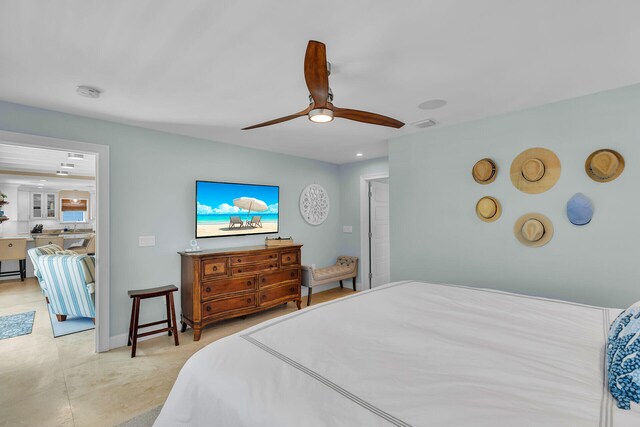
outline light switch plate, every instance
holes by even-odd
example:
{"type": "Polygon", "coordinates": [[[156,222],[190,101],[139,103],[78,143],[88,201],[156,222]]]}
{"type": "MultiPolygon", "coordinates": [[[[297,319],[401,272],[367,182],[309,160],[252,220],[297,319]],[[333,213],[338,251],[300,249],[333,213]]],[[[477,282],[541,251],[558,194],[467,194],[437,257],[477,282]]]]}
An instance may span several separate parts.
{"type": "Polygon", "coordinates": [[[139,246],[142,247],[146,247],[155,246],[156,242],[155,236],[139,236],[139,246]]]}
{"type": "Polygon", "coordinates": [[[347,225],[343,226],[343,233],[352,233],[352,226],[345,226],[347,225]]]}

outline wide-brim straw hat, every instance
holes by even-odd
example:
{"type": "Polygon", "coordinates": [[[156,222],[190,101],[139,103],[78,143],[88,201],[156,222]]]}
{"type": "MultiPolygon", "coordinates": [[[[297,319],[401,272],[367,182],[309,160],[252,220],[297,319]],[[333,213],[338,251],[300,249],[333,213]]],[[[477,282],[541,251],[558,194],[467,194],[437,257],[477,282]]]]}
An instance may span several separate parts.
{"type": "Polygon", "coordinates": [[[475,181],[480,184],[488,184],[492,182],[496,179],[497,173],[497,167],[494,161],[488,158],[484,158],[475,163],[472,169],[472,175],[475,181]]]}
{"type": "Polygon", "coordinates": [[[624,158],[616,151],[609,149],[602,149],[594,152],[588,157],[585,163],[585,169],[588,176],[592,179],[598,182],[608,182],[617,178],[622,172],[624,170],[625,164],[624,158]]]}
{"type": "Polygon", "coordinates": [[[476,205],[476,213],[479,219],[486,222],[492,222],[497,220],[501,215],[501,206],[498,200],[494,198],[489,196],[485,196],[478,201],[476,205]]]}
{"type": "Polygon", "coordinates": [[[546,191],[553,187],[560,177],[561,171],[561,166],[559,158],[550,150],[543,148],[532,148],[522,152],[513,160],[510,171],[510,177],[514,186],[521,191],[531,194],[538,194],[546,191]]]}
{"type": "Polygon", "coordinates": [[[539,247],[548,243],[552,238],[554,229],[550,220],[544,215],[537,213],[529,213],[520,217],[516,222],[514,226],[514,234],[519,241],[523,244],[530,247],[539,247]]]}

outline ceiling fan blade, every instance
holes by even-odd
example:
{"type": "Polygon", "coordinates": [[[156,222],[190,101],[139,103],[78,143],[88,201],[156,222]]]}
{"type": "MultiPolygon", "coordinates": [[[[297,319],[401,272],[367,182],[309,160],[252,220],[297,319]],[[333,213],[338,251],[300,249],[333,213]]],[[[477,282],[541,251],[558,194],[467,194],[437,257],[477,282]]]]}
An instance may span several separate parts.
{"type": "Polygon", "coordinates": [[[314,108],[324,108],[327,102],[329,89],[327,64],[326,55],[326,48],[324,44],[318,41],[310,40],[307,47],[304,64],[304,73],[306,83],[314,103],[314,108]]]}
{"type": "Polygon", "coordinates": [[[396,128],[400,128],[404,126],[404,123],[392,118],[378,114],[364,111],[334,107],[333,109],[334,117],[338,117],[361,122],[366,123],[396,128]]]}
{"type": "Polygon", "coordinates": [[[275,119],[248,127],[242,128],[242,130],[248,130],[268,126],[284,122],[300,117],[307,115],[310,110],[310,106],[304,110],[294,114],[287,116],[275,119]]]}

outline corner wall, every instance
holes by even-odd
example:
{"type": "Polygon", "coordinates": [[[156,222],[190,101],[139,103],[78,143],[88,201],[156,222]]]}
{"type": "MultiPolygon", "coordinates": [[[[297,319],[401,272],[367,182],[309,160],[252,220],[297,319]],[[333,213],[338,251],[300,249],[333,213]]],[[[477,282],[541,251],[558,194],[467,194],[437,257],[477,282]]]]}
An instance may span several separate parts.
{"type": "Polygon", "coordinates": [[[391,140],[389,146],[391,209],[391,252],[392,280],[415,279],[491,288],[612,307],[626,307],[640,299],[640,228],[636,226],[640,210],[640,84],[446,128],[435,128],[416,134],[391,140]],[[510,182],[509,171],[512,160],[521,152],[529,147],[545,147],[557,153],[562,165],[561,177],[553,189],[538,195],[521,193],[510,182]],[[517,218],[528,212],[539,212],[549,217],[555,228],[553,239],[543,248],[530,248],[519,243],[514,236],[513,227],[517,218]],[[585,175],[584,164],[589,154],[599,148],[614,148],[626,158],[626,168],[617,180],[604,184],[595,182],[585,175]],[[586,194],[595,203],[595,214],[590,224],[579,228],[571,224],[565,215],[566,203],[577,191],[586,194]],[[475,162],[485,156],[496,160],[499,170],[496,182],[480,186],[472,179],[471,170],[475,162]],[[502,218],[492,223],[481,222],[475,215],[475,203],[485,195],[496,197],[503,206],[502,218]]]}

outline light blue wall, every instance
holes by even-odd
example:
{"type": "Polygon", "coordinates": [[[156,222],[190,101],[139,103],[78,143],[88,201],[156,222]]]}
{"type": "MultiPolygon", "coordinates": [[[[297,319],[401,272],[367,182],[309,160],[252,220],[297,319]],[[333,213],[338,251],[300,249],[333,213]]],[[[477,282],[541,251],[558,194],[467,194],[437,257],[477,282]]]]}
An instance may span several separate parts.
{"type": "Polygon", "coordinates": [[[640,206],[640,85],[606,92],[450,127],[436,128],[390,141],[389,153],[391,206],[391,263],[393,280],[416,279],[486,287],[606,306],[625,307],[640,299],[640,228],[637,224],[640,206]],[[539,195],[528,195],[514,188],[509,179],[510,162],[521,152],[529,147],[545,147],[555,151],[562,164],[561,178],[551,190],[539,195]],[[514,238],[513,226],[516,219],[527,212],[539,212],[549,216],[556,230],[550,244],[540,248],[525,247],[514,238]],[[586,176],[584,166],[586,158],[594,150],[607,147],[618,150],[626,159],[626,168],[618,179],[610,183],[596,183],[586,176]],[[571,225],[565,215],[565,202],[577,191],[591,197],[595,205],[595,214],[591,223],[583,227],[571,225]],[[492,223],[482,222],[475,216],[475,203],[485,194],[498,198],[503,208],[502,218],[492,223]],[[499,168],[497,180],[489,185],[479,185],[470,177],[474,162],[485,157],[494,158],[499,168]]]}
{"type": "MultiPolygon", "coordinates": [[[[303,245],[303,263],[331,264],[341,243],[339,232],[340,192],[338,167],[332,164],[192,138],[8,103],[0,102],[0,129],[10,131],[110,145],[111,203],[111,302],[110,317],[111,337],[127,332],[130,306],[127,290],[180,282],[180,261],[176,252],[185,248],[194,236],[194,196],[196,179],[280,185],[280,236],[291,236],[303,245]],[[327,220],[321,226],[309,226],[301,217],[298,206],[300,193],[305,186],[314,182],[324,185],[331,199],[332,209],[327,220]],[[156,247],[137,247],[140,235],[156,235],[156,247]]],[[[200,240],[200,247],[207,248],[242,246],[264,243],[264,235],[200,240]]],[[[160,318],[163,308],[160,302],[149,301],[142,309],[145,319],[160,318]]]]}
{"type": "MultiPolygon", "coordinates": [[[[339,167],[340,197],[340,217],[342,222],[340,229],[342,231],[342,225],[348,225],[352,226],[352,233],[342,233],[341,240],[341,254],[361,257],[360,224],[360,177],[366,175],[388,173],[388,157],[380,158],[340,165],[339,167]]],[[[360,262],[360,271],[358,277],[358,282],[361,282],[362,272],[362,265],[360,262]]]]}

